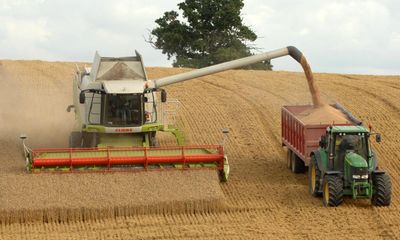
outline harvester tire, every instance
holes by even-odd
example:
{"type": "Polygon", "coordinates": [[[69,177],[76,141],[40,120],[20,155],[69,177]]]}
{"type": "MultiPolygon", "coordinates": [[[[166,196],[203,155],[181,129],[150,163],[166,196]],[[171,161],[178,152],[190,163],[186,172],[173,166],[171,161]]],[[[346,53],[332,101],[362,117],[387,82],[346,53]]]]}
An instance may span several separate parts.
{"type": "Polygon", "coordinates": [[[373,186],[374,192],[371,201],[373,206],[389,206],[391,202],[391,181],[389,176],[385,174],[378,174],[380,175],[375,175],[373,178],[373,186]]]}
{"type": "Polygon", "coordinates": [[[83,142],[82,145],[83,147],[92,148],[97,147],[97,134],[95,133],[90,133],[84,132],[86,133],[82,133],[83,142]]]}
{"type": "Polygon", "coordinates": [[[291,160],[291,171],[294,173],[304,173],[305,169],[305,165],[303,161],[293,152],[292,151],[291,160]]]}
{"type": "Polygon", "coordinates": [[[314,154],[311,158],[309,169],[309,191],[311,194],[313,196],[318,197],[316,196],[321,196],[320,186],[321,184],[321,172],[317,164],[317,159],[316,161],[314,154]]]}
{"type": "Polygon", "coordinates": [[[156,136],[156,132],[153,132],[149,134],[150,140],[150,146],[159,146],[156,136]]]}
{"type": "Polygon", "coordinates": [[[287,152],[287,160],[286,158],[287,162],[287,168],[290,169],[292,168],[292,160],[291,160],[293,152],[291,151],[293,150],[288,149],[287,152]]]}
{"type": "Polygon", "coordinates": [[[323,185],[323,196],[322,201],[323,199],[323,205],[326,207],[335,207],[340,205],[343,201],[343,181],[340,176],[334,175],[325,175],[323,185]]]}

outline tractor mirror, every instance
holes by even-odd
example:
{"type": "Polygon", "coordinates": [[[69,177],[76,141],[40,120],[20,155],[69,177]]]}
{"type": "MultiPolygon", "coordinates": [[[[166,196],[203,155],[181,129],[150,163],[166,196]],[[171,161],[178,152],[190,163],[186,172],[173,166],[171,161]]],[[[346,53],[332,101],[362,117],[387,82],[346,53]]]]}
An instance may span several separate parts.
{"type": "Polygon", "coordinates": [[[167,100],[167,94],[165,90],[163,88],[161,91],[161,102],[166,102],[167,100]]]}
{"type": "Polygon", "coordinates": [[[377,133],[379,134],[376,134],[376,142],[379,143],[383,140],[382,139],[381,134],[377,133]]]}
{"type": "Polygon", "coordinates": [[[79,99],[80,104],[84,104],[85,102],[85,97],[86,99],[85,94],[85,92],[81,91],[83,92],[80,92],[79,99]]]}

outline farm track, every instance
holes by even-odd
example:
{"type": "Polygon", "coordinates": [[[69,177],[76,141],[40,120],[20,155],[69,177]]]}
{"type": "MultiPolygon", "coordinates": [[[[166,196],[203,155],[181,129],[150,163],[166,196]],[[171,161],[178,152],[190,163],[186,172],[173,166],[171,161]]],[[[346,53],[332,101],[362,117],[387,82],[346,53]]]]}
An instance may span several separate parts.
{"type": "MultiPolygon", "coordinates": [[[[381,144],[374,144],[382,167],[390,173],[393,185],[393,199],[390,208],[373,208],[368,201],[355,201],[347,198],[341,207],[329,209],[323,208],[320,199],[311,197],[308,193],[307,178],[305,174],[296,175],[289,172],[285,165],[285,151],[280,146],[280,109],[281,105],[308,104],[310,100],[305,78],[301,73],[248,71],[230,71],[195,80],[166,87],[170,98],[178,98],[182,104],[177,121],[191,143],[218,143],[222,140],[221,128],[230,128],[230,134],[227,146],[231,167],[231,175],[228,183],[220,185],[226,199],[227,209],[220,211],[202,211],[194,213],[176,213],[150,214],[64,223],[50,222],[0,224],[0,239],[194,239],[240,239],[281,238],[334,239],[344,234],[350,239],[368,238],[373,239],[400,239],[400,202],[398,198],[400,191],[399,179],[400,139],[400,92],[398,88],[400,77],[390,77],[324,74],[316,74],[317,83],[320,87],[323,98],[326,102],[338,101],[367,123],[371,123],[384,136],[381,144]]],[[[71,73],[74,69],[71,63],[21,62],[2,61],[4,66],[32,75],[32,81],[22,86],[9,83],[8,87],[22,97],[24,92],[18,91],[33,85],[37,88],[49,90],[69,85],[71,73]],[[60,81],[68,81],[60,86],[60,81]]],[[[0,140],[0,148],[2,164],[0,171],[5,174],[23,175],[23,163],[11,164],[20,160],[19,146],[8,137],[0,140]]],[[[148,68],[150,79],[185,71],[184,69],[148,68]]],[[[61,113],[57,104],[65,104],[71,100],[66,90],[50,109],[61,113]]],[[[5,120],[15,115],[0,110],[0,119],[5,120]]],[[[29,108],[42,103],[36,95],[29,108]]],[[[66,134],[72,126],[63,126],[60,135],[66,134]]],[[[52,143],[46,136],[38,136],[45,143],[52,143]]],[[[52,125],[60,124],[59,120],[52,118],[52,125]]],[[[2,129],[6,136],[14,132],[2,129]]],[[[30,135],[39,133],[32,130],[30,135]]],[[[66,122],[74,119],[68,118],[66,122]]]]}

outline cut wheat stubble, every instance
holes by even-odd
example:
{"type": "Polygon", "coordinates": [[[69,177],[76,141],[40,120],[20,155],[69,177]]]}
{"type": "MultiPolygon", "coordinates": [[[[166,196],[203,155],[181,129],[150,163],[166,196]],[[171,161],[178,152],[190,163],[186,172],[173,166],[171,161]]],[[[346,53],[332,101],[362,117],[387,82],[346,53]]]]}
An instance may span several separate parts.
{"type": "Polygon", "coordinates": [[[41,221],[46,222],[62,222],[94,220],[100,218],[108,218],[141,214],[158,214],[208,212],[218,211],[224,208],[224,196],[220,189],[217,173],[209,171],[165,171],[161,172],[122,173],[108,174],[74,174],[52,175],[18,175],[1,177],[0,188],[1,193],[0,200],[1,205],[0,212],[0,222],[4,224],[19,222],[41,221]]]}

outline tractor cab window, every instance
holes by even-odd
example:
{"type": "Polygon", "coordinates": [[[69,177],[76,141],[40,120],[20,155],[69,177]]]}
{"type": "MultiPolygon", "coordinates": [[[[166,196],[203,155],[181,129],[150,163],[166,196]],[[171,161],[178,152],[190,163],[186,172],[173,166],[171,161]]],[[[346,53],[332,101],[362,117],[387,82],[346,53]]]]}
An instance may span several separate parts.
{"type": "Polygon", "coordinates": [[[140,94],[117,94],[113,95],[109,94],[105,96],[106,100],[105,101],[104,112],[105,110],[105,117],[104,121],[106,126],[116,126],[120,127],[127,126],[138,126],[142,125],[143,121],[143,117],[142,110],[143,106],[142,95],[140,94]]]}
{"type": "Polygon", "coordinates": [[[367,143],[368,145],[367,137],[365,133],[348,134],[342,133],[340,133],[336,135],[335,142],[335,154],[339,161],[344,161],[344,159],[345,155],[349,152],[353,152],[361,156],[365,159],[368,159],[368,148],[367,143]]]}

